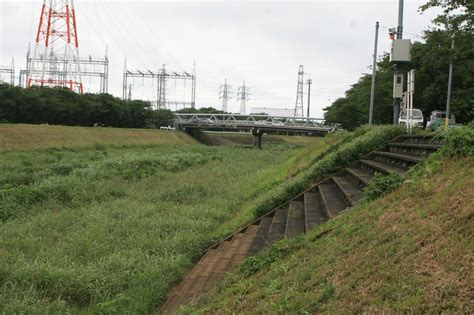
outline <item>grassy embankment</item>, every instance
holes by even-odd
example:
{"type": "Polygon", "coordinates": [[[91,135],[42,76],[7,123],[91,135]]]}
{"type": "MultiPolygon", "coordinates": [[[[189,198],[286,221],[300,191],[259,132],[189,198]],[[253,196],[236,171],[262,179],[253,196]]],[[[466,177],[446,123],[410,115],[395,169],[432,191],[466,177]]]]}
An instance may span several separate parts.
{"type": "Polygon", "coordinates": [[[14,124],[0,124],[0,150],[26,150],[52,148],[66,148],[90,146],[97,144],[126,145],[178,144],[196,144],[197,141],[185,133],[178,133],[158,130],[115,128],[66,127],[62,126],[14,124]]]}
{"type": "Polygon", "coordinates": [[[472,313],[474,309],[474,271],[473,266],[474,254],[474,129],[472,124],[461,131],[456,131],[449,137],[447,147],[414,169],[399,189],[378,200],[362,202],[354,208],[321,226],[305,236],[292,240],[284,240],[269,248],[256,257],[249,260],[212,293],[201,300],[198,305],[190,306],[187,311],[198,314],[219,313],[249,314],[272,313],[397,313],[472,313]]]}
{"type": "MultiPolygon", "coordinates": [[[[202,135],[203,141],[211,145],[254,145],[254,136],[249,133],[227,132],[204,132],[202,135]]],[[[263,145],[270,144],[280,143],[305,144],[309,144],[313,143],[318,142],[319,137],[303,136],[290,136],[282,135],[264,134],[263,139],[263,145]]]]}
{"type": "MultiPolygon", "coordinates": [[[[270,196],[285,181],[309,166],[312,161],[307,157],[321,155],[324,150],[350,138],[346,133],[337,134],[307,146],[288,144],[265,145],[263,150],[255,150],[243,147],[208,147],[201,145],[153,144],[172,141],[192,143],[186,136],[177,134],[178,140],[169,140],[174,134],[150,131],[18,125],[17,130],[1,134],[3,146],[0,152],[0,313],[63,313],[74,312],[97,313],[151,313],[163,300],[172,284],[176,282],[211,243],[254,217],[256,203],[265,203],[264,196],[270,196]],[[140,143],[141,135],[149,133],[152,139],[144,145],[123,145],[140,143]],[[39,134],[47,134],[39,140],[25,139],[39,134]],[[37,146],[57,148],[31,150],[37,146]],[[89,140],[85,140],[87,134],[93,134],[89,140]]],[[[4,125],[8,130],[13,126],[4,125]]]]}

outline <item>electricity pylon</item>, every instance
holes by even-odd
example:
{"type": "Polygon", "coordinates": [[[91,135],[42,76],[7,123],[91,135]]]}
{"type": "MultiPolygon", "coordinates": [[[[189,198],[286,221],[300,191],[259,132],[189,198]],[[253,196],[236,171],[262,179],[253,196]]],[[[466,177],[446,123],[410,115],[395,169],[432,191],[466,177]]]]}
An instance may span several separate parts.
{"type": "Polygon", "coordinates": [[[228,112],[228,102],[231,98],[231,93],[232,95],[231,89],[232,87],[227,83],[227,79],[226,78],[224,84],[220,86],[219,93],[219,97],[222,101],[222,111],[224,112],[228,112]]]}
{"type": "Polygon", "coordinates": [[[249,97],[250,93],[249,94],[249,89],[246,85],[245,81],[243,81],[243,85],[239,88],[238,93],[238,100],[241,102],[240,107],[240,114],[245,115],[247,111],[246,106],[247,102],[249,101],[249,97]]]}
{"type": "Polygon", "coordinates": [[[300,65],[299,68],[298,74],[298,78],[297,95],[295,108],[294,112],[294,116],[297,117],[299,116],[304,117],[303,103],[304,83],[304,70],[303,65],[300,65]]]}
{"type": "Polygon", "coordinates": [[[78,93],[83,93],[83,89],[80,64],[79,49],[79,44],[76,20],[76,14],[73,0],[44,0],[41,11],[39,25],[35,41],[36,43],[30,70],[28,75],[27,86],[30,87],[34,85],[60,87],[65,87],[78,93]]]}

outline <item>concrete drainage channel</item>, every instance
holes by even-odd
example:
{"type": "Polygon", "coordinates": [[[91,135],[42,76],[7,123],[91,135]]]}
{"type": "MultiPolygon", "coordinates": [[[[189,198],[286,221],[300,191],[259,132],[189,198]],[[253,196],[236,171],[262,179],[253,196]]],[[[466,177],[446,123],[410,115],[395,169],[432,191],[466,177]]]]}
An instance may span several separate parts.
{"type": "Polygon", "coordinates": [[[216,282],[223,278],[226,272],[231,271],[247,257],[257,254],[263,248],[285,237],[294,237],[307,232],[358,203],[362,196],[362,191],[376,173],[381,173],[385,174],[396,173],[403,175],[412,167],[436,151],[441,147],[441,143],[432,136],[402,135],[392,140],[383,150],[375,151],[336,174],[316,184],[278,208],[272,211],[210,248],[180,284],[172,290],[167,300],[159,310],[159,314],[176,314],[180,305],[187,303],[212,289],[216,282]]]}

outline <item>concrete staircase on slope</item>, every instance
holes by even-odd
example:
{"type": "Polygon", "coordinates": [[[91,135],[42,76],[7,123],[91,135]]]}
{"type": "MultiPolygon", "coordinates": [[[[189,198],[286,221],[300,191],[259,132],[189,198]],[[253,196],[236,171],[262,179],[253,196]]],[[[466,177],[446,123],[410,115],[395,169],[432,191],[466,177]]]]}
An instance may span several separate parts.
{"type": "Polygon", "coordinates": [[[306,233],[321,224],[358,203],[362,196],[362,191],[376,173],[388,174],[393,173],[404,175],[410,167],[418,163],[441,147],[441,143],[431,136],[403,135],[393,140],[383,150],[375,151],[336,174],[321,181],[289,201],[210,248],[180,284],[172,290],[166,302],[159,310],[159,314],[176,314],[180,305],[188,302],[211,289],[215,283],[224,277],[225,273],[233,269],[247,257],[254,255],[263,248],[285,237],[290,238],[306,233]]]}

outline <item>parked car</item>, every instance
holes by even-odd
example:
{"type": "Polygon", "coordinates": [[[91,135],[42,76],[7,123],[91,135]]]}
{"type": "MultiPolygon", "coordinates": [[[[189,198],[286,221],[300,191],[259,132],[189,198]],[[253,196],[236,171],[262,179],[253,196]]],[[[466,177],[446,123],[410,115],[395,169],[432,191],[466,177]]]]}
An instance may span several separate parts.
{"type": "MultiPolygon", "coordinates": [[[[411,126],[411,128],[415,128],[417,127],[421,128],[423,127],[424,119],[422,111],[419,109],[412,109],[411,126]]],[[[402,125],[406,125],[410,124],[410,120],[408,116],[408,112],[405,110],[401,112],[400,113],[398,121],[398,124],[402,125]]]]}
{"type": "MultiPolygon", "coordinates": [[[[433,131],[437,130],[445,125],[446,116],[446,112],[445,111],[435,110],[436,111],[432,111],[426,125],[426,129],[433,131]]],[[[448,124],[449,127],[455,127],[456,125],[455,116],[451,113],[450,118],[448,124]]]]}

